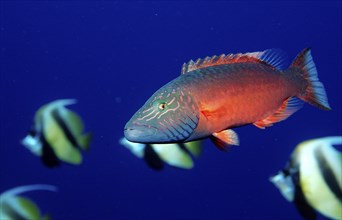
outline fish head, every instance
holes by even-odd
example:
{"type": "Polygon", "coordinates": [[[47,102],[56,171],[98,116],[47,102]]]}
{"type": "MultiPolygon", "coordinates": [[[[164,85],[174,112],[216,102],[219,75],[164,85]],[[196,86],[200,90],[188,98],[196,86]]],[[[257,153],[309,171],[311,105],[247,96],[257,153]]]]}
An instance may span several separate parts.
{"type": "Polygon", "coordinates": [[[294,183],[292,178],[291,175],[287,175],[285,172],[281,171],[277,174],[269,178],[270,182],[271,182],[278,188],[280,192],[284,197],[287,201],[292,202],[294,201],[295,193],[295,183],[294,183]]]}
{"type": "Polygon", "coordinates": [[[25,138],[22,139],[21,144],[23,145],[34,154],[37,156],[41,156],[42,155],[42,151],[43,145],[41,141],[41,136],[36,131],[32,129],[25,138]]]}
{"type": "Polygon", "coordinates": [[[156,91],[137,112],[133,116],[127,123],[124,129],[124,134],[126,139],[132,142],[145,143],[167,143],[180,142],[186,140],[194,131],[197,126],[199,119],[198,108],[189,90],[184,89],[176,84],[170,83],[156,91]]]}

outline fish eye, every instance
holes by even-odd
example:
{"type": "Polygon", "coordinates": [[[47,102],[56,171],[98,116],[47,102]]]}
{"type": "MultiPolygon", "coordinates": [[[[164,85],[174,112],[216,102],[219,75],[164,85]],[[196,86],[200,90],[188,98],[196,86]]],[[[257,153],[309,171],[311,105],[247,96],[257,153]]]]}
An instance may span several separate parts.
{"type": "Polygon", "coordinates": [[[28,131],[28,134],[31,136],[36,136],[37,132],[33,129],[32,129],[28,131]]]}
{"type": "Polygon", "coordinates": [[[160,103],[158,107],[160,111],[161,110],[164,110],[166,108],[167,104],[165,103],[160,103]]]}

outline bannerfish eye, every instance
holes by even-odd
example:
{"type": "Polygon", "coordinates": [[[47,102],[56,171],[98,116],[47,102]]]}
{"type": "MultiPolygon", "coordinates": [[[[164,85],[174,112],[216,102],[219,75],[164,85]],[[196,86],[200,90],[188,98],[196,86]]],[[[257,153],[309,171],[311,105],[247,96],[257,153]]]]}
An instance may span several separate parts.
{"type": "Polygon", "coordinates": [[[167,104],[165,103],[160,103],[158,107],[160,110],[164,110],[165,109],[167,104]]]}
{"type": "Polygon", "coordinates": [[[28,131],[28,134],[31,136],[36,136],[37,132],[33,129],[32,129],[28,131]]]}

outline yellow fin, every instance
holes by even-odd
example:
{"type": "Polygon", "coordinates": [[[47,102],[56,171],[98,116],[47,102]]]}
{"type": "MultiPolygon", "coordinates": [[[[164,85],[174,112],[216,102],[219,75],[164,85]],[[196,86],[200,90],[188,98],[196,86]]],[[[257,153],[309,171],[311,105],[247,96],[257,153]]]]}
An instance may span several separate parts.
{"type": "Polygon", "coordinates": [[[51,214],[44,214],[46,215],[42,216],[40,220],[51,220],[52,219],[50,215],[51,214]]]}
{"type": "Polygon", "coordinates": [[[202,151],[202,147],[201,145],[202,141],[193,141],[185,143],[184,144],[185,148],[195,157],[198,158],[200,155],[202,151]]]}
{"type": "Polygon", "coordinates": [[[189,169],[193,168],[193,161],[190,155],[185,151],[179,147],[177,143],[173,143],[175,144],[153,144],[151,145],[153,149],[163,161],[172,166],[173,166],[185,169],[189,169]]]}
{"type": "Polygon", "coordinates": [[[74,112],[67,109],[63,109],[63,111],[61,111],[61,114],[64,120],[67,124],[73,135],[78,135],[82,133],[84,128],[83,123],[80,117],[74,112]]]}
{"type": "Polygon", "coordinates": [[[80,146],[83,150],[89,150],[90,144],[91,138],[92,140],[92,134],[90,133],[86,133],[88,134],[85,134],[81,136],[78,138],[78,142],[80,146]]]}

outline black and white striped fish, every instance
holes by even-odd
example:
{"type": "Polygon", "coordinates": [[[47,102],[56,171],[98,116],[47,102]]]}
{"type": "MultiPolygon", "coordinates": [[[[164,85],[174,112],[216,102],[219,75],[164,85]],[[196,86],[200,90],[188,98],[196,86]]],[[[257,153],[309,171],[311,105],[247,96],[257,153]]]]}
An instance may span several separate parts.
{"type": "Polygon", "coordinates": [[[293,202],[300,213],[306,219],[316,219],[316,214],[315,210],[327,217],[333,219],[342,219],[342,154],[332,146],[335,145],[342,145],[342,136],[328,137],[315,139],[303,142],[298,145],[292,154],[290,160],[284,169],[270,179],[288,201],[293,202]]]}
{"type": "Polygon", "coordinates": [[[0,194],[0,220],[22,220],[29,219],[36,220],[34,219],[41,220],[49,220],[50,218],[49,214],[42,215],[42,214],[37,204],[29,198],[19,195],[25,193],[32,191],[40,190],[55,191],[58,189],[55,186],[43,184],[37,184],[31,185],[19,186],[6,191],[0,194]]]}
{"type": "Polygon", "coordinates": [[[163,169],[165,163],[173,167],[184,169],[189,169],[193,168],[194,164],[193,157],[198,158],[202,150],[201,141],[196,141],[184,143],[158,144],[146,144],[130,142],[125,138],[121,138],[119,143],[124,146],[128,149],[136,156],[144,160],[148,166],[155,170],[159,170],[163,169]]]}
{"type": "Polygon", "coordinates": [[[22,140],[22,144],[26,147],[33,153],[41,158],[44,164],[49,167],[53,167],[59,165],[61,161],[72,164],[80,164],[82,160],[81,150],[87,150],[89,147],[89,143],[91,138],[91,134],[83,134],[83,124],[81,118],[75,113],[64,106],[76,103],[76,100],[72,99],[65,99],[63,100],[56,100],[41,107],[35,115],[33,128],[26,137],[22,140]]]}

